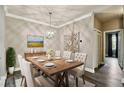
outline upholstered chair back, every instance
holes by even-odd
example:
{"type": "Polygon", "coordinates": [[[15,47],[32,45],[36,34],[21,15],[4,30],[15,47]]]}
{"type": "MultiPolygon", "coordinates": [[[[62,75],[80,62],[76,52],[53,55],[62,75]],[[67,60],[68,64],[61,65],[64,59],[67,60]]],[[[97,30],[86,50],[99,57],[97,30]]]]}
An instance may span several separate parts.
{"type": "Polygon", "coordinates": [[[18,56],[17,54],[19,64],[21,71],[21,75],[24,76],[25,74],[24,65],[22,61],[23,58],[22,57],[19,53],[18,56]]]}
{"type": "Polygon", "coordinates": [[[75,57],[74,60],[79,61],[85,63],[86,59],[86,55],[87,57],[86,53],[75,53],[75,57]]]}
{"type": "Polygon", "coordinates": [[[75,57],[74,60],[79,61],[85,63],[81,66],[77,68],[82,69],[82,74],[84,74],[85,70],[86,63],[87,55],[86,53],[75,53],[75,57]]]}
{"type": "Polygon", "coordinates": [[[31,63],[26,61],[25,59],[22,59],[23,61],[25,71],[25,75],[27,87],[34,87],[35,85],[33,74],[33,67],[31,63]]]}
{"type": "Polygon", "coordinates": [[[62,56],[61,55],[60,51],[58,50],[55,51],[55,56],[58,57],[62,56]]]}
{"type": "Polygon", "coordinates": [[[63,54],[63,58],[66,59],[71,59],[71,56],[72,52],[68,51],[64,51],[63,54]]]}

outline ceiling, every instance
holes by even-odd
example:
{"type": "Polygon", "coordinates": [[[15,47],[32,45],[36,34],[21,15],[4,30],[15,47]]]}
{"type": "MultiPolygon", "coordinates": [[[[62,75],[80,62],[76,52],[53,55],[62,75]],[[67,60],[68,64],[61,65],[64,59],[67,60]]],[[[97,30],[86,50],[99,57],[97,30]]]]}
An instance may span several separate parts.
{"type": "Polygon", "coordinates": [[[53,13],[52,16],[52,25],[57,26],[63,25],[64,24],[70,21],[80,17],[91,12],[99,12],[99,11],[108,9],[110,12],[111,8],[110,10],[107,8],[111,7],[115,7],[114,6],[100,5],[10,5],[5,7],[7,7],[7,12],[15,15],[23,17],[32,19],[38,21],[43,22],[49,24],[50,19],[49,18],[49,12],[51,11],[53,13]]]}
{"type": "Polygon", "coordinates": [[[115,5],[117,6],[113,6],[109,8],[104,10],[105,11],[100,12],[102,11],[95,13],[97,14],[95,14],[98,19],[102,22],[105,22],[112,19],[117,18],[122,18],[123,14],[123,6],[119,5],[115,5]]]}

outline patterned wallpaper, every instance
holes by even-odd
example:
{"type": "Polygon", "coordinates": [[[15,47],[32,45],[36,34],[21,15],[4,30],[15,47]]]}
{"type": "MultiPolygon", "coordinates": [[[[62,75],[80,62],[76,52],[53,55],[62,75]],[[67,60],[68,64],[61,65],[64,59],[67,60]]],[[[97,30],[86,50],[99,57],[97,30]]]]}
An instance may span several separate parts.
{"type": "MultiPolygon", "coordinates": [[[[93,46],[94,40],[94,31],[92,29],[92,17],[89,17],[80,21],[76,22],[75,23],[74,31],[75,33],[80,32],[80,40],[82,40],[82,42],[79,42],[79,52],[82,52],[87,53],[88,57],[87,60],[87,64],[85,65],[89,68],[93,68],[94,63],[93,62],[93,48],[94,44],[93,46]]],[[[73,24],[69,24],[71,25],[68,25],[64,27],[59,29],[60,33],[61,33],[61,37],[60,37],[62,47],[61,45],[61,51],[64,51],[64,45],[63,47],[64,43],[64,36],[67,35],[71,35],[71,33],[73,30],[73,24]]]]}
{"type": "MultiPolygon", "coordinates": [[[[49,27],[32,23],[29,23],[24,21],[11,18],[7,17],[6,20],[6,48],[10,46],[14,47],[16,50],[17,54],[21,54],[22,55],[28,50],[27,47],[27,36],[28,34],[35,35],[42,35],[47,31],[49,30],[49,27]]],[[[88,56],[86,65],[87,67],[92,69],[94,66],[93,60],[94,42],[94,32],[96,32],[92,30],[92,17],[89,17],[87,18],[77,22],[75,22],[74,29],[74,33],[80,33],[80,40],[82,40],[82,42],[79,42],[79,51],[82,52],[87,53],[88,56]]],[[[53,29],[56,33],[54,38],[49,40],[45,38],[44,44],[44,48],[41,48],[41,50],[46,50],[50,48],[52,48],[56,50],[61,50],[63,53],[64,49],[64,36],[67,35],[71,35],[73,30],[73,24],[70,24],[58,29],[53,29]]],[[[17,65],[18,67],[18,63],[17,61],[17,65]]]]}
{"type": "MultiPolygon", "coordinates": [[[[9,17],[6,17],[6,50],[9,47],[14,47],[16,51],[17,55],[18,54],[24,55],[24,52],[31,51],[31,49],[27,48],[27,35],[44,35],[45,33],[46,32],[50,30],[49,27],[41,25],[28,22],[21,20],[14,19],[9,17]]],[[[59,49],[59,37],[58,33],[59,34],[56,29],[52,29],[55,31],[55,37],[51,39],[48,39],[44,38],[44,48],[38,49],[39,50],[43,51],[48,49],[51,48],[57,50],[55,49],[59,49]]],[[[17,61],[17,65],[18,67],[18,63],[17,61]]]]}

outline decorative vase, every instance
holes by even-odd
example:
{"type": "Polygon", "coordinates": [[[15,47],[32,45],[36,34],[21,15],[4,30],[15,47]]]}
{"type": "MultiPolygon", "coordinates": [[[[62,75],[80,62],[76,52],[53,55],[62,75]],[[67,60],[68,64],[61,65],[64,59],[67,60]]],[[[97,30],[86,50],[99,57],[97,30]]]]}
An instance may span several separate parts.
{"type": "Polygon", "coordinates": [[[51,60],[51,56],[52,55],[48,54],[48,60],[51,60]]]}
{"type": "Polygon", "coordinates": [[[9,67],[8,70],[9,70],[9,74],[13,74],[14,72],[14,67],[9,67]]]}

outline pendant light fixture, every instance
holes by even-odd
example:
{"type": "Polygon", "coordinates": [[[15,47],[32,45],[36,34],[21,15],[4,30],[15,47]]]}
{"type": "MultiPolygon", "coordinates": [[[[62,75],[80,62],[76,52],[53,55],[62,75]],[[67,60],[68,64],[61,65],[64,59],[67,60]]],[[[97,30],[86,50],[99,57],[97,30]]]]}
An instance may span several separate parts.
{"type": "Polygon", "coordinates": [[[46,38],[49,39],[53,38],[55,33],[52,31],[51,23],[52,21],[51,20],[52,12],[49,12],[50,20],[50,32],[49,30],[46,34],[46,38]]]}

